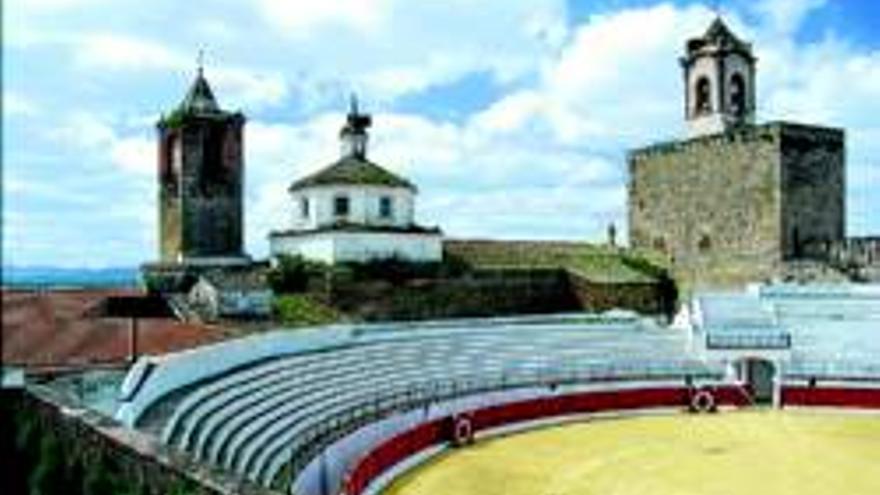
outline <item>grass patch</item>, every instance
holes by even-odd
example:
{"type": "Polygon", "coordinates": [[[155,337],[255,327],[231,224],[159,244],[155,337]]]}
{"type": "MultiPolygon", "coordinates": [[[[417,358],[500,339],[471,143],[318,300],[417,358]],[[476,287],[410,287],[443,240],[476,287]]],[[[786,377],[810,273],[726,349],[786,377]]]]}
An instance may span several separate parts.
{"type": "Polygon", "coordinates": [[[339,321],[342,317],[341,313],[329,306],[322,304],[303,294],[287,294],[276,296],[274,302],[274,312],[278,321],[286,325],[293,326],[306,326],[327,324],[339,321]]]}
{"type": "Polygon", "coordinates": [[[577,242],[503,241],[452,241],[446,243],[444,247],[448,255],[457,256],[477,268],[559,268],[568,270],[594,282],[617,283],[653,282],[663,275],[665,268],[654,260],[643,254],[626,251],[614,247],[577,242]]]}

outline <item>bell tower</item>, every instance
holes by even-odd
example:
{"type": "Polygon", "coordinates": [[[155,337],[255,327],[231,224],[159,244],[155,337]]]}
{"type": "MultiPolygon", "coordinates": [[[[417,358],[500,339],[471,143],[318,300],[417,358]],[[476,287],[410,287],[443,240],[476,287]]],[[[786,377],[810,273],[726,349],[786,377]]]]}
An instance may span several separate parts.
{"type": "Polygon", "coordinates": [[[688,138],[725,132],[734,128],[755,123],[755,67],[756,59],[753,54],[751,44],[742,41],[734,35],[719,16],[713,22],[703,36],[687,40],[686,55],[680,59],[683,70],[685,89],[685,114],[688,130],[688,138]]]}
{"type": "Polygon", "coordinates": [[[233,264],[246,262],[247,258],[243,250],[243,149],[242,134],[245,118],[241,113],[224,111],[219,106],[200,66],[196,77],[182,102],[171,113],[162,116],[157,125],[159,144],[159,252],[161,262],[197,265],[233,264]]]}

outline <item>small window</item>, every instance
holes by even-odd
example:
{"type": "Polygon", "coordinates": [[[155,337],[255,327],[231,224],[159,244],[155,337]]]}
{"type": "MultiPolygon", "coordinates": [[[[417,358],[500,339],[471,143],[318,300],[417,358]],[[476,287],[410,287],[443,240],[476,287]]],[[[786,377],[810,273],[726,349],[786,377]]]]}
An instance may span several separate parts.
{"type": "Polygon", "coordinates": [[[657,237],[659,238],[655,238],[653,242],[653,246],[654,250],[661,252],[666,252],[666,245],[665,240],[661,237],[657,237]]]}
{"type": "Polygon", "coordinates": [[[711,238],[707,235],[703,234],[698,243],[698,249],[700,253],[706,253],[711,250],[712,246],[711,238]]]}
{"type": "Polygon", "coordinates": [[[350,207],[349,200],[348,196],[337,196],[334,200],[334,214],[337,216],[348,216],[350,207]]]}
{"type": "Polygon", "coordinates": [[[300,208],[301,218],[307,219],[310,215],[310,203],[308,198],[301,198],[300,203],[300,208]]]}
{"type": "Polygon", "coordinates": [[[711,84],[708,78],[704,77],[700,77],[696,83],[695,91],[696,95],[695,108],[695,113],[698,115],[710,113],[712,112],[711,96],[711,84]]]}
{"type": "Polygon", "coordinates": [[[381,218],[391,218],[393,213],[393,207],[392,198],[387,196],[380,197],[379,208],[379,214],[381,218]]]}

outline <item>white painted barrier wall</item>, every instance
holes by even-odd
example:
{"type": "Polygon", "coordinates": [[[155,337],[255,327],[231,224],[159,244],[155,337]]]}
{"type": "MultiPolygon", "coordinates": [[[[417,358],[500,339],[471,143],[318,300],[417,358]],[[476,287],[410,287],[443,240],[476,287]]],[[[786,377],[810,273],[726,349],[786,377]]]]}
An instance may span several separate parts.
{"type": "Polygon", "coordinates": [[[290,493],[300,495],[328,495],[337,492],[345,476],[361,457],[386,441],[425,422],[472,410],[544,397],[560,396],[584,392],[629,390],[646,388],[682,386],[683,381],[654,381],[606,382],[590,384],[560,385],[553,389],[546,387],[532,387],[492,392],[459,398],[432,405],[426,409],[418,409],[394,415],[364,426],[339,440],[324,450],[322,454],[312,459],[291,487],[290,493]]]}

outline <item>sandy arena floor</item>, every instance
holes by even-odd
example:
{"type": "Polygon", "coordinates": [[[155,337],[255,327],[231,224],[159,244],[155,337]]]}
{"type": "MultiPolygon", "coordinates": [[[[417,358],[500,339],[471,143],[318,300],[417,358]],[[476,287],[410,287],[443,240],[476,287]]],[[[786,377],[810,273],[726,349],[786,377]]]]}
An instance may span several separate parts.
{"type": "Polygon", "coordinates": [[[714,495],[764,494],[783,495],[880,495],[880,414],[807,412],[750,411],[703,415],[642,416],[624,419],[601,419],[541,429],[480,442],[466,448],[448,451],[396,480],[384,494],[403,495],[714,495]]]}

